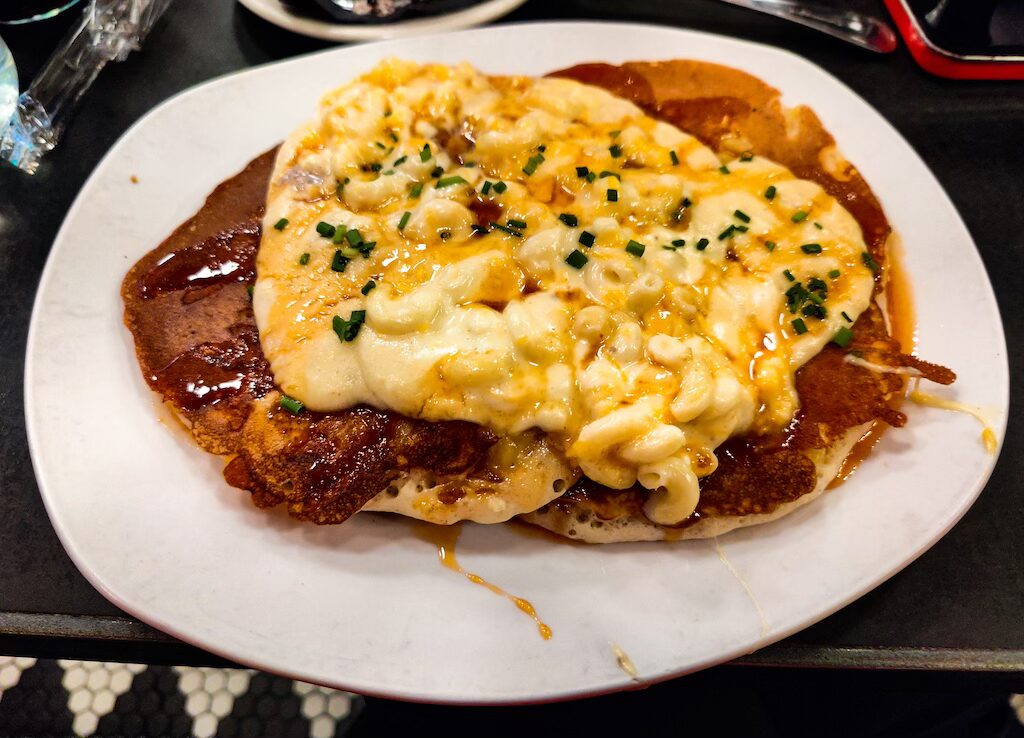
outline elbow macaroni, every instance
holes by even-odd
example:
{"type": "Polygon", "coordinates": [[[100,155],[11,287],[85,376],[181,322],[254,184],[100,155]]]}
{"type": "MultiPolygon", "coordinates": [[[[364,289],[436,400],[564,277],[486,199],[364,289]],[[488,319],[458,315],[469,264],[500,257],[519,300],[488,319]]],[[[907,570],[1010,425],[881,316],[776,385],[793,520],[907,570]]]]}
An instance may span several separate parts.
{"type": "Polygon", "coordinates": [[[722,161],[699,141],[609,93],[568,80],[487,77],[471,68],[389,61],[322,99],[319,118],[290,137],[281,150],[269,192],[253,303],[266,356],[282,390],[320,412],[366,403],[427,420],[467,420],[508,435],[539,427],[594,481],[619,490],[637,483],[651,491],[644,512],[655,523],[676,524],[692,513],[699,499],[699,478],[716,468],[715,449],[732,435],[782,428],[798,409],[793,373],[871,300],[872,275],[863,262],[864,240],[853,217],[819,187],[760,157],[722,161]],[[828,283],[821,317],[789,310],[794,285],[828,283]],[[366,317],[355,341],[333,333],[333,319],[350,320],[363,309],[366,317]],[[822,247],[820,254],[800,248],[811,241],[822,247]],[[802,316],[806,331],[795,331],[792,321],[802,316]]]}

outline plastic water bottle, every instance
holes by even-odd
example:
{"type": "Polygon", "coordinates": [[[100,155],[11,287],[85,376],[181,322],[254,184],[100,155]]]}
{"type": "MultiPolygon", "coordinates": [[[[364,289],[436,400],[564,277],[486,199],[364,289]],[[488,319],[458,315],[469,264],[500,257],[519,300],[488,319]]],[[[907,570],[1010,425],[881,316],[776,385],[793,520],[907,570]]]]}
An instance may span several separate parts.
{"type": "Polygon", "coordinates": [[[0,37],[0,133],[5,128],[11,116],[15,109],[19,92],[17,72],[11,52],[0,37]]]}

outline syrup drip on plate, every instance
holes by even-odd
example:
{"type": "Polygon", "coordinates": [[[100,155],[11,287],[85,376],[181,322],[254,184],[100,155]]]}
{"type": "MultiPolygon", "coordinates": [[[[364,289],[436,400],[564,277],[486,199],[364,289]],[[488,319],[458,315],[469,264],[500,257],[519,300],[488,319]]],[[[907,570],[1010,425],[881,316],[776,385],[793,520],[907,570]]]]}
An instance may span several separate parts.
{"type": "Polygon", "coordinates": [[[418,537],[436,545],[440,563],[450,570],[464,576],[471,582],[481,586],[513,603],[517,608],[528,616],[536,623],[540,636],[546,641],[552,637],[552,629],[540,619],[533,605],[527,600],[513,595],[476,574],[466,570],[458,563],[455,550],[457,541],[461,533],[461,524],[449,525],[451,526],[429,525],[417,530],[418,537]]]}

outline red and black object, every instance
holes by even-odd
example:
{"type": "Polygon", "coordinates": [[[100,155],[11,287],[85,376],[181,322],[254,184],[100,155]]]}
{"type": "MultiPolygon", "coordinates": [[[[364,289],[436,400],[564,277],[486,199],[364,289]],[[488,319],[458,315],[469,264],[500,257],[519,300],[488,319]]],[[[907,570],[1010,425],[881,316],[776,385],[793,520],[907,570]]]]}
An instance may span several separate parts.
{"type": "Polygon", "coordinates": [[[884,0],[913,57],[922,68],[935,75],[955,79],[975,79],[1024,80],[1024,2],[1020,0],[884,0]]]}

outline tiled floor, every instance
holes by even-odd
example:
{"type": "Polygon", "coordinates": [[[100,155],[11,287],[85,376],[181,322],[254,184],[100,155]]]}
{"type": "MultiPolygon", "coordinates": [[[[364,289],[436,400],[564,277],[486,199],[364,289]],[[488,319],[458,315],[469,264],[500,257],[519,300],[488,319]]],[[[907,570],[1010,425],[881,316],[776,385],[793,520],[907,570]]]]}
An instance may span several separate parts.
{"type": "Polygon", "coordinates": [[[415,734],[501,738],[528,735],[674,735],[711,733],[720,738],[818,738],[823,735],[853,738],[1024,738],[1024,730],[1013,718],[1013,711],[1024,726],[1024,695],[1013,696],[1008,707],[1005,697],[982,690],[978,695],[849,691],[811,687],[788,696],[784,687],[723,689],[706,684],[664,685],[639,693],[626,693],[603,699],[526,708],[450,708],[366,700],[359,696],[246,669],[176,667],[7,657],[0,656],[0,738],[70,738],[77,735],[110,738],[327,738],[348,736],[360,738],[415,734]],[[886,720],[852,719],[854,713],[893,713],[886,720]]]}
{"type": "Polygon", "coordinates": [[[345,736],[363,704],[359,696],[250,670],[214,668],[174,667],[76,661],[48,661],[0,656],[0,736],[133,736],[194,736],[198,738],[263,738],[330,738],[345,736]]]}

